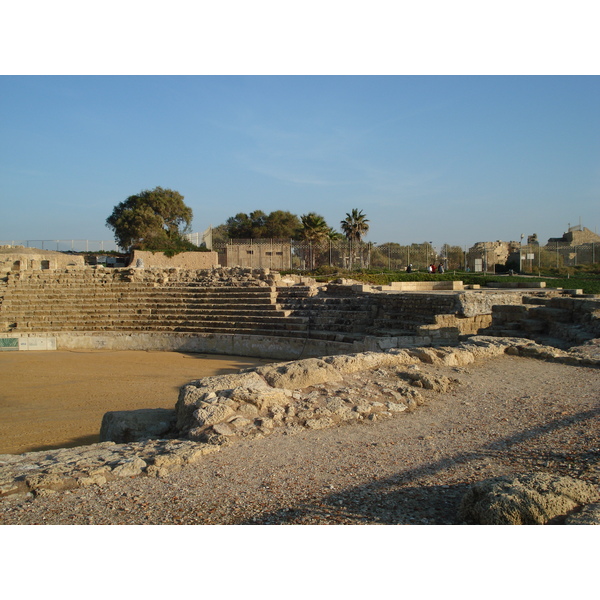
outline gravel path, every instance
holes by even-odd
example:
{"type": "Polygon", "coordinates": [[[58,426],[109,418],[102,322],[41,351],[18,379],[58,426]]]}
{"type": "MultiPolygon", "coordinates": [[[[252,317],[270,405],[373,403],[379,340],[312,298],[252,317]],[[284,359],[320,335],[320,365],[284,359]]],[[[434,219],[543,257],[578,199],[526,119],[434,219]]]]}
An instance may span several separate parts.
{"type": "Polygon", "coordinates": [[[457,504],[470,483],[496,476],[543,470],[578,477],[600,485],[600,369],[570,366],[510,355],[459,368],[442,368],[424,365],[421,370],[457,378],[460,383],[450,392],[442,395],[422,389],[427,402],[413,412],[406,412],[386,421],[354,423],[328,430],[306,431],[294,436],[276,433],[265,439],[239,442],[207,457],[203,461],[161,479],[138,478],[31,499],[7,499],[0,501],[0,524],[457,524],[457,504]]]}

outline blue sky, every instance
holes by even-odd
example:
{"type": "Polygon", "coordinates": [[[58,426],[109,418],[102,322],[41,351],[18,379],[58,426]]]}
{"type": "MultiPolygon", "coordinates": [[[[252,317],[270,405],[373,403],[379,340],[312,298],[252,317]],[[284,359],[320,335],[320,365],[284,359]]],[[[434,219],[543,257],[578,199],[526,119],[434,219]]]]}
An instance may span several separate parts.
{"type": "Polygon", "coordinates": [[[194,213],[193,231],[220,224],[238,212],[288,210],[299,215],[315,211],[335,228],[353,207],[363,210],[371,222],[367,241],[409,243],[426,241],[464,245],[486,240],[513,240],[535,232],[544,241],[580,221],[594,231],[600,223],[600,76],[177,76],[0,76],[0,241],[34,239],[113,239],[105,221],[115,205],[135,193],[158,186],[179,190],[194,213]]]}

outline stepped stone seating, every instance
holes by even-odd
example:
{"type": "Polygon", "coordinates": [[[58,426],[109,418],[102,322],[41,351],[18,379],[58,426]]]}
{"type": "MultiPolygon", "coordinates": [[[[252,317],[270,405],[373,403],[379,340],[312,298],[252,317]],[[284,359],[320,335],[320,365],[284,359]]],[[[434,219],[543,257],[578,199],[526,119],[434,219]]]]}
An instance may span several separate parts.
{"type": "Polygon", "coordinates": [[[293,287],[277,287],[277,303],[285,310],[296,316],[306,320],[310,338],[317,339],[350,342],[364,337],[372,325],[375,307],[363,297],[330,297],[324,294],[319,295],[315,289],[308,286],[297,286],[293,287]]]}
{"type": "Polygon", "coordinates": [[[562,326],[572,328],[574,314],[589,325],[596,317],[565,301],[574,299],[562,297],[542,297],[533,292],[513,298],[503,293],[501,300],[514,303],[494,307],[495,319],[491,317],[493,299],[488,294],[468,295],[463,291],[448,294],[359,292],[350,285],[334,284],[318,287],[314,281],[288,281],[265,269],[222,268],[203,270],[189,270],[177,268],[143,269],[108,269],[94,267],[83,269],[9,273],[5,281],[0,281],[0,334],[27,334],[61,332],[106,332],[236,334],[255,336],[274,336],[348,343],[360,342],[369,337],[396,338],[398,343],[411,343],[400,338],[427,337],[439,343],[453,343],[459,336],[486,332],[491,322],[490,334],[507,335],[545,334],[562,326]]]}
{"type": "Polygon", "coordinates": [[[486,335],[492,335],[506,337],[525,337],[540,341],[546,341],[550,338],[562,341],[564,345],[581,344],[593,339],[600,337],[600,296],[580,297],[559,296],[551,297],[523,296],[522,305],[500,305],[492,307],[492,322],[490,327],[482,332],[486,335]]]}
{"type": "Polygon", "coordinates": [[[180,281],[160,283],[119,280],[116,269],[112,277],[92,277],[84,273],[46,273],[44,277],[23,277],[8,284],[0,313],[0,327],[3,332],[104,331],[137,331],[219,333],[246,333],[257,335],[303,336],[307,328],[306,318],[291,315],[290,310],[284,310],[276,302],[277,296],[274,286],[248,284],[237,286],[206,286],[193,281],[180,281]]]}

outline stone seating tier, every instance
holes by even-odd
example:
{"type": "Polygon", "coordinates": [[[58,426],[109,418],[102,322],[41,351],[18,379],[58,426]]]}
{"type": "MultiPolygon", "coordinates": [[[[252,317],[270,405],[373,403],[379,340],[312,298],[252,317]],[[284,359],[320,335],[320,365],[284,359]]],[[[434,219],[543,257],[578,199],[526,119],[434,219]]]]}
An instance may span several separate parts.
{"type": "Polygon", "coordinates": [[[523,296],[523,305],[515,305],[493,306],[491,326],[482,332],[488,335],[507,337],[527,337],[537,340],[544,341],[548,338],[559,340],[568,345],[581,344],[600,336],[600,298],[589,299],[563,296],[544,298],[528,296],[523,296]]]}
{"type": "Polygon", "coordinates": [[[61,284],[33,279],[25,279],[10,289],[0,315],[0,321],[5,323],[8,331],[17,332],[82,331],[167,331],[209,333],[250,333],[258,335],[305,335],[307,318],[294,316],[276,303],[276,289],[266,286],[250,286],[206,287],[187,283],[158,286],[143,283],[111,281],[100,283],[66,276],[61,284]]]}

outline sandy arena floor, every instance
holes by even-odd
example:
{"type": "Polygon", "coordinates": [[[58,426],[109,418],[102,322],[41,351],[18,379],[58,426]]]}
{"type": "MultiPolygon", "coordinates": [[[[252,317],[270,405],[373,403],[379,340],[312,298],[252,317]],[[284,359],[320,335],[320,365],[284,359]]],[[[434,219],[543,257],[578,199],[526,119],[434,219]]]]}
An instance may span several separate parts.
{"type": "Polygon", "coordinates": [[[273,361],[243,357],[168,352],[122,351],[80,351],[22,352],[0,352],[0,453],[19,453],[94,443],[98,441],[102,416],[108,411],[147,408],[173,408],[177,399],[179,387],[192,380],[207,376],[236,372],[240,369],[273,361]]]}

